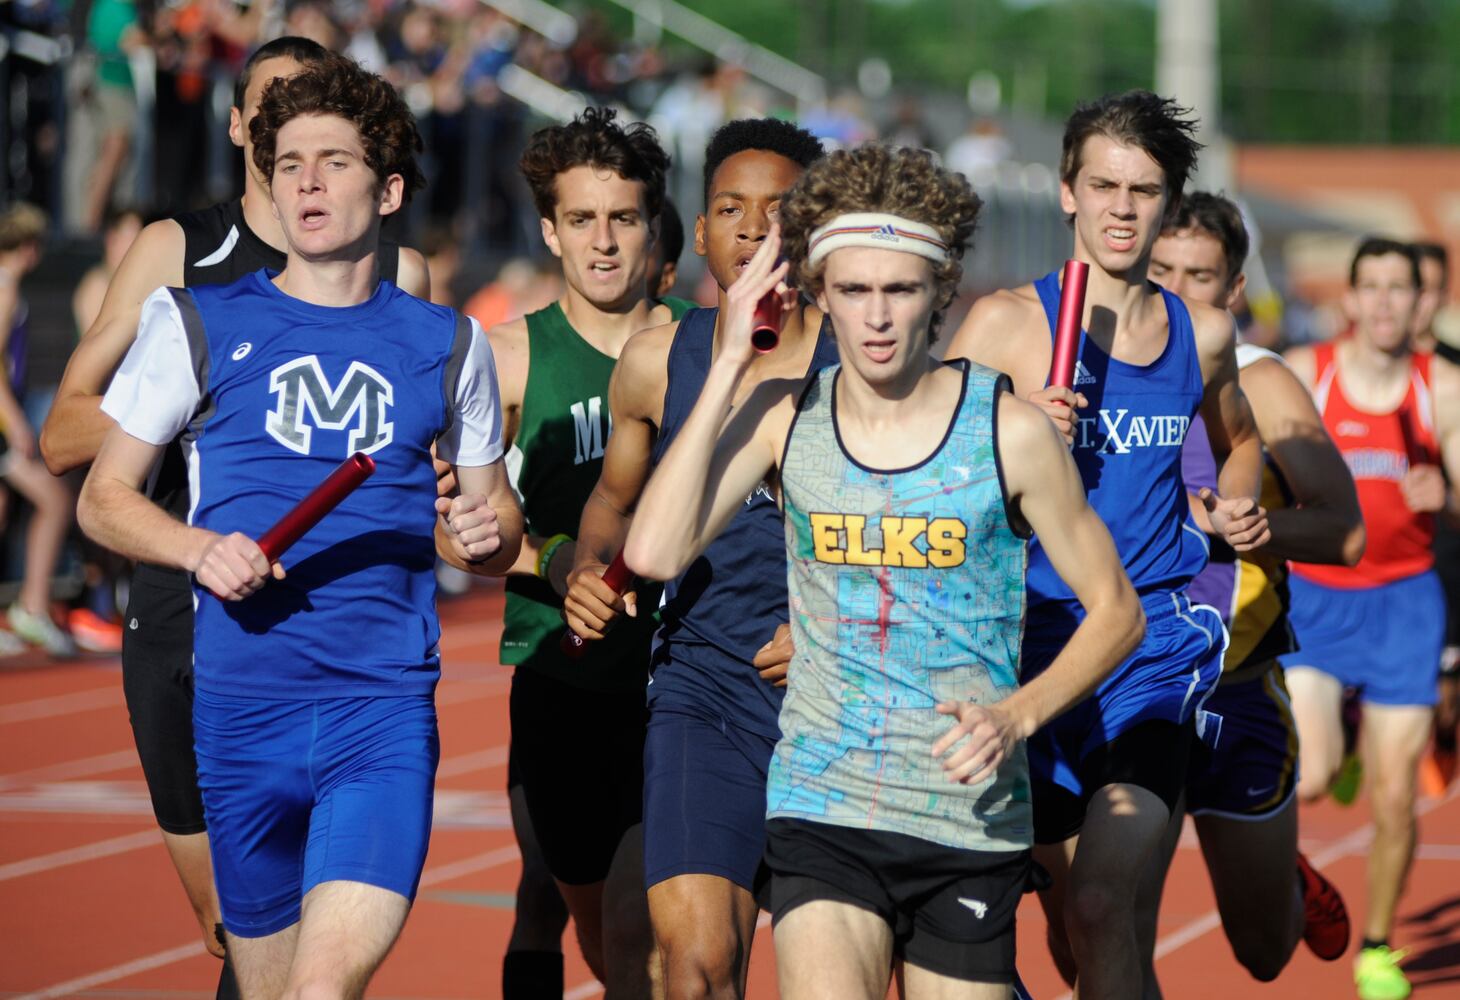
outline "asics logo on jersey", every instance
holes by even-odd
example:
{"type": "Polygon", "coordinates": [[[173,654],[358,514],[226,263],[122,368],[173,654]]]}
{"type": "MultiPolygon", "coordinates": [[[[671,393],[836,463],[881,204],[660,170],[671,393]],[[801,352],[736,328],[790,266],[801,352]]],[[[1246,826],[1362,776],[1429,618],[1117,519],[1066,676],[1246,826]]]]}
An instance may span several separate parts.
{"type": "Polygon", "coordinates": [[[251,342],[244,342],[237,347],[231,354],[231,359],[235,361],[241,361],[251,352],[252,346],[251,342]]]}
{"type": "Polygon", "coordinates": [[[882,516],[875,530],[881,534],[881,547],[869,546],[870,540],[866,516],[814,512],[808,515],[815,561],[830,564],[944,569],[961,565],[966,557],[967,524],[956,518],[938,518],[882,516]]]}
{"type": "Polygon", "coordinates": [[[354,425],[344,456],[358,451],[371,453],[390,443],[393,437],[393,424],[387,419],[388,409],[393,403],[393,386],[379,372],[359,361],[352,361],[338,386],[331,386],[315,355],[308,355],[277,367],[270,374],[270,391],[277,396],[276,408],[266,416],[266,429],[271,436],[286,447],[301,454],[310,454],[313,427],[338,430],[354,425]]]}
{"type": "Polygon", "coordinates": [[[1191,418],[1185,415],[1132,415],[1128,409],[1121,408],[1113,411],[1101,408],[1096,417],[1083,417],[1078,420],[1075,447],[1094,450],[1104,454],[1127,454],[1136,448],[1159,447],[1180,448],[1184,442],[1191,418]]]}
{"type": "Polygon", "coordinates": [[[1075,370],[1074,385],[1077,387],[1083,385],[1096,384],[1097,380],[1081,361],[1077,361],[1075,370]]]}
{"type": "Polygon", "coordinates": [[[958,902],[973,912],[978,919],[982,919],[986,916],[987,910],[987,904],[983,901],[963,897],[959,897],[958,902]]]}
{"type": "Polygon", "coordinates": [[[574,402],[570,408],[574,425],[575,454],[574,464],[579,465],[590,460],[602,458],[604,453],[604,444],[611,426],[611,413],[606,424],[601,396],[594,396],[586,402],[574,402]]]}

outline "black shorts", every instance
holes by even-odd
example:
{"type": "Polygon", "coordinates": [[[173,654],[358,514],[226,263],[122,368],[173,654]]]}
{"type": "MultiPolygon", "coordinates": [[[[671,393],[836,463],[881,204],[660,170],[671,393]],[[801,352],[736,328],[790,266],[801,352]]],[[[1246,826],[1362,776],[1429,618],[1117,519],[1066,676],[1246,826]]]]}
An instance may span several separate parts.
{"type": "Polygon", "coordinates": [[[193,596],[189,576],[139,564],[131,582],[122,647],[123,686],[135,742],[159,828],[173,835],[192,835],[207,830],[198,782],[193,729],[193,596]]]}
{"type": "Polygon", "coordinates": [[[1060,843],[1078,834],[1082,827],[1091,796],[1100,788],[1114,784],[1130,784],[1146,789],[1160,798],[1169,810],[1173,809],[1185,786],[1195,722],[1177,723],[1154,718],[1137,724],[1111,741],[1093,750],[1080,761],[1078,768],[1079,785],[1088,792],[1080,796],[1057,782],[1034,780],[1032,786],[1035,843],[1040,844],[1060,843]]]}
{"type": "Polygon", "coordinates": [[[580,689],[523,666],[514,672],[510,697],[511,749],[533,827],[547,866],[556,880],[569,885],[587,885],[604,880],[624,834],[642,821],[644,744],[648,713],[644,691],[605,692],[580,689]]]}
{"type": "Polygon", "coordinates": [[[798,819],[779,818],[768,821],[766,861],[772,873],[771,908],[776,922],[800,905],[819,900],[842,902],[877,914],[892,928],[894,955],[929,972],[965,981],[1006,984],[1015,980],[1015,921],[1018,904],[1034,873],[1030,851],[989,852],[958,849],[900,834],[842,827],[798,819]]]}

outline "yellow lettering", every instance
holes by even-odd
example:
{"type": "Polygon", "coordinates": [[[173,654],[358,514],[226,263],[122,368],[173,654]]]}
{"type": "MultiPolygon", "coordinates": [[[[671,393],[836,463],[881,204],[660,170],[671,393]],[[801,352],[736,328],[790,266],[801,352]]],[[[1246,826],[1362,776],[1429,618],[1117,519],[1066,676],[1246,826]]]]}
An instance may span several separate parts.
{"type": "Polygon", "coordinates": [[[866,522],[865,515],[845,515],[847,537],[846,563],[850,565],[875,566],[883,564],[881,550],[864,548],[864,533],[866,522]]]}
{"type": "Polygon", "coordinates": [[[953,518],[937,518],[932,521],[928,528],[928,563],[937,568],[952,568],[963,564],[966,558],[966,547],[963,540],[967,534],[967,527],[961,520],[953,518]]]}
{"type": "Polygon", "coordinates": [[[912,568],[927,568],[928,558],[916,548],[915,542],[928,527],[927,518],[911,517],[884,516],[881,520],[884,553],[883,562],[886,566],[912,568]]]}
{"type": "Polygon", "coordinates": [[[823,563],[842,564],[846,561],[839,544],[839,533],[843,526],[843,515],[824,513],[810,513],[810,523],[815,559],[823,563]]]}

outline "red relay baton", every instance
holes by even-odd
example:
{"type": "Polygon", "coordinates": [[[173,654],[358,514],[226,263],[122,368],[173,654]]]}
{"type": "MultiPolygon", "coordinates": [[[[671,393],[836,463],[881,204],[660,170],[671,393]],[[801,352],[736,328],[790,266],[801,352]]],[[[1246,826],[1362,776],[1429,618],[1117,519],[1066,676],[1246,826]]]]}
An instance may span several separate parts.
{"type": "Polygon", "coordinates": [[[1052,362],[1049,378],[1049,385],[1073,388],[1082,321],[1089,265],[1083,262],[1071,259],[1066,262],[1063,272],[1060,303],[1057,319],[1052,362]]]}
{"type": "Polygon", "coordinates": [[[278,561],[289,548],[337,506],[376,470],[374,459],[362,452],[356,452],[338,467],[312,491],[259,538],[257,544],[271,564],[278,561]]]}
{"type": "MultiPolygon", "coordinates": [[[[632,584],[634,577],[626,565],[621,551],[603,572],[602,580],[617,594],[623,594],[632,584]]],[[[572,628],[567,628],[560,641],[560,650],[571,659],[578,659],[586,652],[588,641],[575,633],[572,628]]]]}
{"type": "Polygon", "coordinates": [[[777,348],[783,321],[783,306],[779,295],[773,288],[758,301],[753,314],[752,323],[751,344],[758,353],[767,353],[777,348]]]}

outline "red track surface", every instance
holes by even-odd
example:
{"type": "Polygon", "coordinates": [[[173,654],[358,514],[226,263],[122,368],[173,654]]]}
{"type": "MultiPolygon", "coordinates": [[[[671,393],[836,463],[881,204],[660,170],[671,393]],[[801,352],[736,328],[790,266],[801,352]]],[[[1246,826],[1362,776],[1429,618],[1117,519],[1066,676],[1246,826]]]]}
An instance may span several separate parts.
{"type": "MultiPolygon", "coordinates": [[[[19,660],[0,668],[0,997],[212,997],[218,964],[204,953],[195,923],[155,830],[123,705],[118,664],[112,659],[65,665],[19,660]]],[[[376,978],[369,995],[384,998],[485,998],[498,996],[502,953],[510,926],[517,862],[505,804],[508,672],[497,664],[500,591],[485,589],[444,607],[446,670],[438,695],[443,748],[436,825],[420,895],[400,942],[376,978]]],[[[1169,998],[1352,997],[1349,962],[1320,963],[1302,947],[1275,984],[1257,985],[1235,964],[1217,923],[1209,883],[1191,838],[1177,855],[1162,911],[1157,968],[1169,998]]],[[[1407,964],[1419,998],[1460,997],[1460,806],[1453,788],[1447,800],[1424,802],[1420,853],[1401,912],[1396,944],[1413,949],[1407,964]]],[[[1355,916],[1363,911],[1367,804],[1346,811],[1329,805],[1305,811],[1302,820],[1303,850],[1341,887],[1355,916]]],[[[1020,967],[1035,997],[1046,1000],[1067,994],[1044,951],[1042,915],[1031,897],[1020,911],[1020,967]]],[[[753,959],[750,997],[775,996],[770,930],[761,929],[753,959]]],[[[568,997],[585,999],[601,992],[576,954],[570,934],[566,944],[568,997]]]]}

